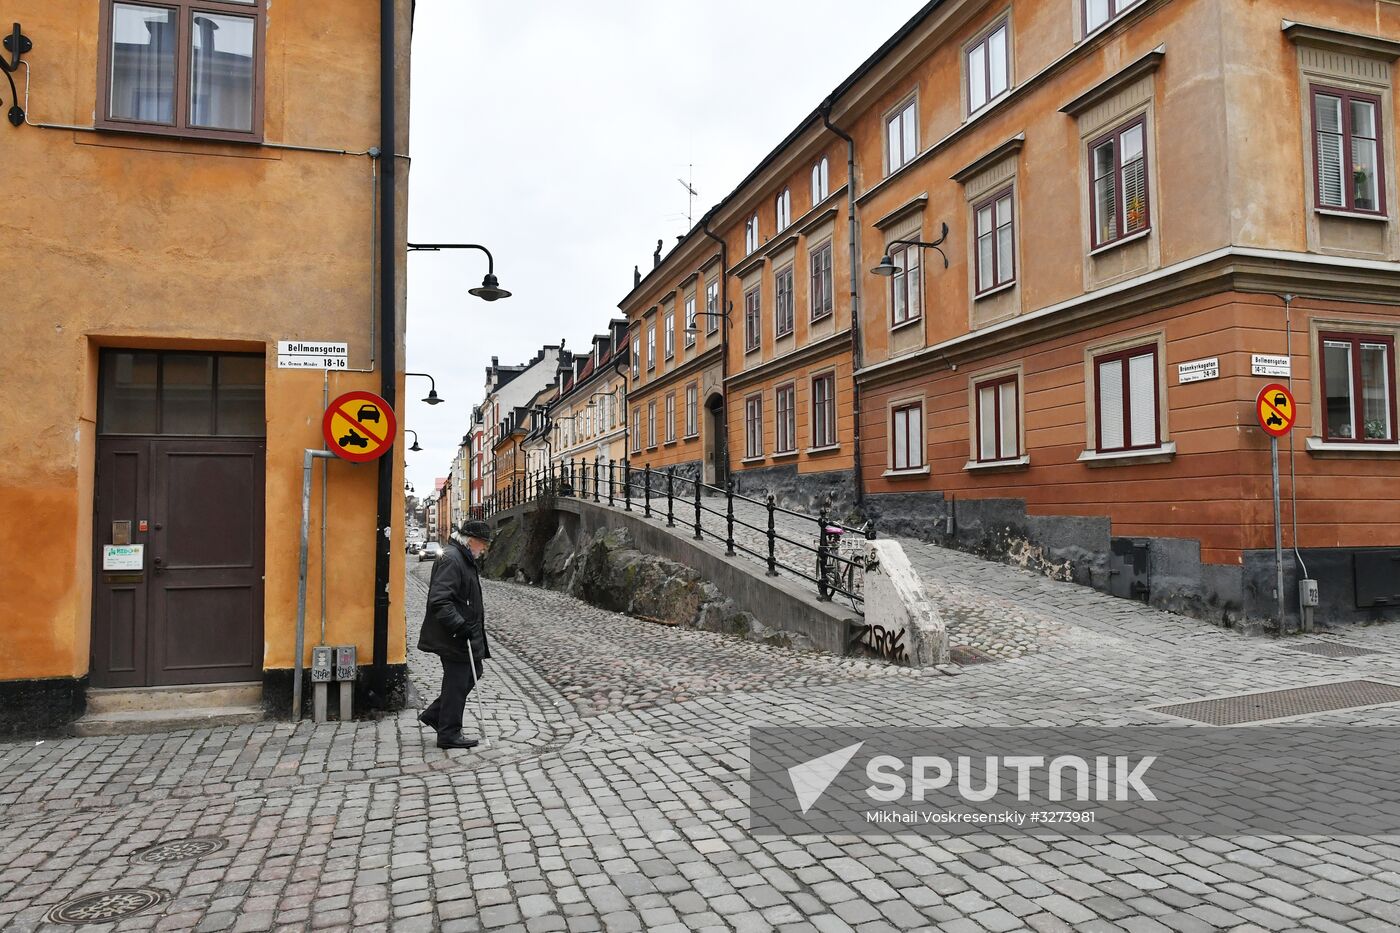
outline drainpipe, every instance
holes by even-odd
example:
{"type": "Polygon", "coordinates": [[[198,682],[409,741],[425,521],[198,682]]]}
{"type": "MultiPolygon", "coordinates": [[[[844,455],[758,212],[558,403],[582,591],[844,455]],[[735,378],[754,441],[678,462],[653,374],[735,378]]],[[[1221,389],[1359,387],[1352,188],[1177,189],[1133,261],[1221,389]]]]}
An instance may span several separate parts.
{"type": "Polygon", "coordinates": [[[830,121],[830,112],[833,101],[829,98],[819,107],[825,127],[847,143],[847,198],[849,242],[851,342],[853,371],[852,386],[853,432],[853,472],[855,503],[858,510],[862,505],[864,496],[862,474],[860,389],[854,375],[862,367],[862,356],[858,294],[858,269],[856,199],[855,144],[852,136],[830,121]]]}
{"type": "MultiPolygon", "coordinates": [[[[727,416],[728,393],[727,380],[728,373],[729,305],[727,294],[728,275],[727,242],[709,229],[710,213],[702,217],[701,226],[706,236],[718,243],[720,248],[721,270],[721,286],[720,299],[722,360],[721,391],[722,408],[721,413],[721,438],[716,450],[717,459],[722,458],[725,483],[730,480],[729,445],[729,424],[727,416]]],[[[716,463],[716,486],[720,485],[719,464],[716,463]]]]}
{"type": "MultiPolygon", "coordinates": [[[[380,394],[392,409],[396,403],[397,357],[396,332],[397,325],[396,286],[397,233],[396,186],[396,76],[395,0],[380,0],[380,94],[381,150],[387,157],[382,159],[382,209],[380,215],[380,300],[381,316],[380,353],[382,360],[380,394]]],[[[385,709],[388,705],[388,673],[387,662],[390,595],[391,538],[395,455],[378,458],[372,665],[367,688],[371,708],[385,709]]]]}
{"type": "MultiPolygon", "coordinates": [[[[625,465],[628,461],[630,440],[629,436],[630,424],[628,417],[628,378],[620,361],[614,364],[613,371],[621,378],[623,390],[621,418],[623,423],[624,432],[623,461],[625,465]]],[[[630,357],[630,337],[629,335],[628,344],[630,357]]]]}

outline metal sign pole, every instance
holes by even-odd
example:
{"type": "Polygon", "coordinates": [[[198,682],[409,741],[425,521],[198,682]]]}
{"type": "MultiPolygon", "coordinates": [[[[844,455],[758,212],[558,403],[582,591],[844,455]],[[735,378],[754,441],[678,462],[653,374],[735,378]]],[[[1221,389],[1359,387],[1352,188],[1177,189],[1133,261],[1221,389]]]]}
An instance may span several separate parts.
{"type": "Polygon", "coordinates": [[[1284,601],[1281,521],[1278,437],[1271,436],[1272,492],[1274,528],[1274,548],[1275,554],[1277,614],[1278,620],[1278,631],[1280,635],[1286,634],[1286,626],[1284,601]]]}
{"type": "Polygon", "coordinates": [[[312,481],[312,467],[314,459],[330,458],[334,456],[330,451],[307,448],[304,453],[298,587],[298,602],[295,641],[294,678],[292,688],[293,721],[301,721],[303,689],[302,685],[305,636],[306,594],[307,584],[310,511],[310,501],[312,481]]]}

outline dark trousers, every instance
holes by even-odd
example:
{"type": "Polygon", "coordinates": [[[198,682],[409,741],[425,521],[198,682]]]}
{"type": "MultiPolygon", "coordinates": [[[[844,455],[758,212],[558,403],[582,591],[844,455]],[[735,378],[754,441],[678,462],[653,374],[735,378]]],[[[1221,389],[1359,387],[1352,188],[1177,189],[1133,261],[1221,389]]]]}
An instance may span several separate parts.
{"type": "Polygon", "coordinates": [[[442,663],[443,669],[443,680],[440,694],[423,713],[424,717],[437,724],[438,736],[443,737],[455,737],[462,729],[466,699],[473,688],[480,673],[480,668],[474,672],[471,664],[467,662],[457,662],[444,659],[442,663]]]}

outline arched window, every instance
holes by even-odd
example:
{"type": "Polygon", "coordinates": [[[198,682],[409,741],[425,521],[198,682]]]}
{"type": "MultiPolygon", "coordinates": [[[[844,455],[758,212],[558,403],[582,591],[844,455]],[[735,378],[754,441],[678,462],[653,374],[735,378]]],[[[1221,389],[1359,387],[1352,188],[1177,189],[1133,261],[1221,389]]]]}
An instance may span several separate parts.
{"type": "Polygon", "coordinates": [[[827,157],[823,156],[812,168],[811,175],[812,203],[816,205],[825,199],[829,194],[829,167],[827,157]]]}
{"type": "Polygon", "coordinates": [[[791,224],[791,201],[790,190],[786,188],[777,196],[775,203],[776,230],[782,230],[791,224]]]}

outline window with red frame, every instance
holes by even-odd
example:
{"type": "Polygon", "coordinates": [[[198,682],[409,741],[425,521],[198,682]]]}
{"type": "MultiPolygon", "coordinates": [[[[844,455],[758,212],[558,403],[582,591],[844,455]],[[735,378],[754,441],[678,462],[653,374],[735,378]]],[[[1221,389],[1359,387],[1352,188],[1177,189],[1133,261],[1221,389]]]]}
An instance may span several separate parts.
{"type": "Polygon", "coordinates": [[[1095,249],[1149,229],[1150,219],[1145,116],[1139,118],[1089,143],[1089,160],[1093,245],[1095,249]]]}
{"type": "Polygon", "coordinates": [[[976,241],[976,257],[977,293],[981,294],[1011,283],[1015,278],[1013,206],[1012,190],[1009,188],[974,206],[976,241]]]}
{"type": "Polygon", "coordinates": [[[922,406],[917,403],[895,407],[891,414],[892,469],[897,470],[917,469],[924,465],[924,437],[922,423],[922,406]]]}
{"type": "Polygon", "coordinates": [[[1094,357],[1097,432],[1097,451],[1104,452],[1151,448],[1160,444],[1157,350],[1155,345],[1108,353],[1094,357]]]}
{"type": "Polygon", "coordinates": [[[762,401],[761,396],[753,396],[745,400],[745,419],[746,437],[745,456],[750,459],[761,457],[763,453],[762,424],[762,401]]]}
{"type": "Polygon", "coordinates": [[[835,402],[835,377],[833,373],[827,373],[813,378],[811,402],[812,447],[819,448],[835,445],[837,441],[835,426],[836,419],[835,402]]]}
{"type": "Polygon", "coordinates": [[[761,339],[760,293],[759,287],[755,287],[745,294],[745,352],[754,350],[759,347],[761,339]]]}
{"type": "Polygon", "coordinates": [[[1396,439],[1396,395],[1394,353],[1394,337],[1386,335],[1325,332],[1320,334],[1320,372],[1325,413],[1323,429],[1325,440],[1362,443],[1394,443],[1396,439]]]}
{"type": "Polygon", "coordinates": [[[1015,459],[1020,456],[1019,441],[1019,417],[1018,380],[1014,374],[979,383],[976,388],[976,413],[977,461],[990,462],[1015,459]]]}
{"type": "Polygon", "coordinates": [[[810,312],[810,320],[816,321],[830,314],[833,310],[834,290],[832,263],[832,244],[828,242],[809,254],[810,277],[811,281],[809,290],[810,312]]]}
{"type": "Polygon", "coordinates": [[[789,384],[775,389],[776,425],[775,453],[787,453],[796,451],[795,409],[795,385],[789,384]]]}
{"type": "Polygon", "coordinates": [[[1088,35],[1118,16],[1129,8],[1136,5],[1142,0],[1083,0],[1085,34],[1088,35]]]}
{"type": "Polygon", "coordinates": [[[979,41],[967,49],[965,61],[968,93],[968,113],[973,114],[1003,94],[1009,87],[1008,44],[1009,24],[1004,20],[979,41]]]}
{"type": "Polygon", "coordinates": [[[775,337],[782,337],[792,333],[794,324],[793,303],[793,283],[794,279],[792,265],[775,274],[775,337]]]}
{"type": "Polygon", "coordinates": [[[921,317],[921,260],[919,247],[898,245],[891,248],[889,254],[896,270],[891,277],[891,293],[892,325],[896,326],[921,317]]]}
{"type": "Polygon", "coordinates": [[[1362,213],[1384,214],[1384,179],[1383,150],[1380,144],[1381,100],[1374,95],[1323,87],[1312,87],[1314,147],[1315,194],[1318,207],[1362,213]]]}

